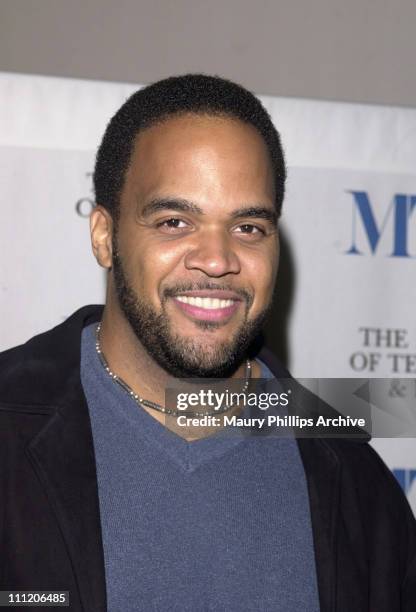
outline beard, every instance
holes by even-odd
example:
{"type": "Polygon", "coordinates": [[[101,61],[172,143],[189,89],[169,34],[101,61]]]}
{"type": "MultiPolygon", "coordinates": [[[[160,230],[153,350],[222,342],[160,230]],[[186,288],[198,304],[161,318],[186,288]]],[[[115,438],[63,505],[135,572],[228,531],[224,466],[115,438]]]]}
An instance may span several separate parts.
{"type": "MultiPolygon", "coordinates": [[[[113,243],[113,274],[116,294],[122,311],[138,340],[155,362],[170,375],[177,378],[223,378],[231,376],[246,358],[251,345],[259,334],[269,311],[270,303],[252,320],[248,320],[247,313],[254,297],[245,289],[237,289],[207,280],[196,283],[178,284],[164,289],[161,301],[162,311],[158,313],[150,303],[138,295],[127,279],[122,260],[118,252],[116,238],[113,243]],[[172,329],[172,324],[164,309],[167,299],[188,291],[205,289],[214,290],[234,290],[245,303],[245,317],[239,328],[232,337],[225,341],[220,341],[210,346],[206,339],[184,337],[172,329]]],[[[206,321],[195,321],[195,325],[209,333],[214,333],[222,324],[206,321]]]]}

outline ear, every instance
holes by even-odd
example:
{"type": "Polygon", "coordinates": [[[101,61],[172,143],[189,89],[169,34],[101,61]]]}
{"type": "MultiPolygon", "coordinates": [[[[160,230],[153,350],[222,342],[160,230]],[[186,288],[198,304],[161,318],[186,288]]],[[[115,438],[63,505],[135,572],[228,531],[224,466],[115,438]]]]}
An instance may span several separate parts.
{"type": "Polygon", "coordinates": [[[107,209],[100,205],[97,205],[90,214],[90,230],[92,249],[98,264],[103,267],[109,269],[112,267],[112,243],[113,221],[111,215],[107,209]]]}

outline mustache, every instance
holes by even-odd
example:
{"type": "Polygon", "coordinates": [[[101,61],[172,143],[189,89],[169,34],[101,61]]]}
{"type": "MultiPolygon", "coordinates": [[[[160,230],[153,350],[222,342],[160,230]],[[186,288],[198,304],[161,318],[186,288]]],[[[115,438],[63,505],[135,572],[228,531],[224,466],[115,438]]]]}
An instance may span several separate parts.
{"type": "Polygon", "coordinates": [[[231,291],[235,293],[245,301],[250,306],[254,298],[253,294],[246,289],[233,287],[233,286],[210,281],[201,281],[199,282],[186,282],[175,284],[174,286],[166,287],[163,291],[163,299],[171,298],[186,292],[191,291],[216,290],[217,291],[231,291]]]}

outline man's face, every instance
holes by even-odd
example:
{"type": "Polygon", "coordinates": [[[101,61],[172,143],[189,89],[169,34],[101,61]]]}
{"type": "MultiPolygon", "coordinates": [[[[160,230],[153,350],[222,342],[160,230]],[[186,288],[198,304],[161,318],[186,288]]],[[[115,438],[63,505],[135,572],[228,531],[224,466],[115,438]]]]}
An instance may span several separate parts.
{"type": "Polygon", "coordinates": [[[168,374],[179,377],[227,377],[240,365],[251,342],[260,329],[270,305],[278,266],[278,241],[276,223],[274,182],[268,151],[261,137],[253,127],[231,118],[189,115],[171,118],[140,133],[137,139],[121,197],[119,221],[113,241],[113,274],[115,290],[123,312],[144,348],[168,374]]]}

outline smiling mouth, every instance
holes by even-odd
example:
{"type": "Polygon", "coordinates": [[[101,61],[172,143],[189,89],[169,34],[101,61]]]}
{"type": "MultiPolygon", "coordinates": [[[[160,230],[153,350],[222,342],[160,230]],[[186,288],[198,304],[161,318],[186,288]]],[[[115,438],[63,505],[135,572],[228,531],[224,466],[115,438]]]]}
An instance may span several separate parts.
{"type": "Polygon", "coordinates": [[[226,322],[236,311],[242,302],[240,298],[232,298],[227,296],[226,298],[217,297],[218,293],[215,297],[206,295],[177,295],[173,297],[173,301],[180,310],[189,317],[201,321],[209,321],[226,322]]]}

